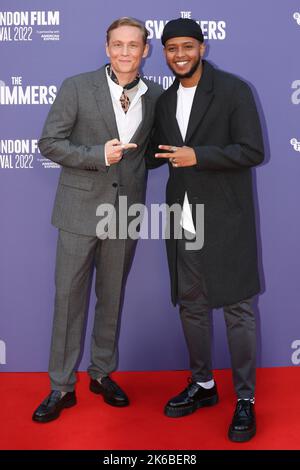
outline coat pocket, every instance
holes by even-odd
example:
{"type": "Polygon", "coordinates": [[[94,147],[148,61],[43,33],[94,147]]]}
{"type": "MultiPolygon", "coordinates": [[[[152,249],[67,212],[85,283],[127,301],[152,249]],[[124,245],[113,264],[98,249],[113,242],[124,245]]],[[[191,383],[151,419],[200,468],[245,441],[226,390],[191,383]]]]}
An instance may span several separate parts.
{"type": "Polygon", "coordinates": [[[227,181],[223,174],[217,174],[217,181],[226,201],[228,207],[231,211],[240,212],[241,212],[241,207],[240,207],[238,199],[234,191],[231,186],[230,182],[227,181]]]}
{"type": "Polygon", "coordinates": [[[60,183],[61,185],[66,186],[72,187],[78,189],[87,191],[91,191],[93,187],[94,181],[93,179],[85,176],[79,175],[72,173],[63,172],[61,176],[60,183]]]}

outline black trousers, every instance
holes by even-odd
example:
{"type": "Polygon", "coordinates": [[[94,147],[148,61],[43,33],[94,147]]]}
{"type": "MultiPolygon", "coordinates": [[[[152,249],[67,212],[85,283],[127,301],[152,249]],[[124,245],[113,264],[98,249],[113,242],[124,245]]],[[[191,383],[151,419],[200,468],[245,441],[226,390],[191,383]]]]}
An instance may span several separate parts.
{"type": "MultiPolygon", "coordinates": [[[[212,319],[211,310],[208,304],[205,280],[203,276],[199,251],[185,250],[186,239],[178,240],[177,254],[178,298],[181,319],[190,357],[190,366],[193,380],[204,382],[212,379],[211,341],[212,325],[212,319]]],[[[253,398],[255,393],[256,361],[256,331],[255,316],[251,304],[252,299],[246,299],[235,304],[223,307],[224,314],[227,330],[227,336],[231,359],[234,386],[238,398],[253,398]]]]}

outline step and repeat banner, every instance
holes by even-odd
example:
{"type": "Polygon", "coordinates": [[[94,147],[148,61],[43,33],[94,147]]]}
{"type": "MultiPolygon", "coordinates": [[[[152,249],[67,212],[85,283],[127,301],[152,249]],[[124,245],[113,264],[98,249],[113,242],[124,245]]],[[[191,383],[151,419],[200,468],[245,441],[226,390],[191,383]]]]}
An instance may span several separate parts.
{"type": "MultiPolygon", "coordinates": [[[[105,51],[105,32],[112,21],[121,16],[133,16],[144,21],[150,33],[151,52],[143,64],[142,75],[168,88],[174,79],[165,63],[160,39],[163,27],[168,20],[179,17],[190,17],[200,22],[207,44],[206,58],[219,68],[237,74],[249,83],[254,93],[263,127],[266,155],[265,163],[254,170],[254,181],[259,239],[260,267],[263,290],[256,303],[258,335],[258,366],[296,366],[300,364],[300,318],[299,295],[300,267],[299,243],[300,237],[300,79],[299,56],[300,34],[300,1],[287,0],[277,3],[271,0],[228,0],[155,2],[87,0],[83,2],[68,0],[0,0],[0,326],[0,367],[2,371],[47,371],[52,322],[54,293],[54,273],[57,230],[49,224],[60,168],[39,153],[37,143],[48,111],[62,82],[66,77],[96,69],[107,62],[105,51]]],[[[169,277],[163,240],[140,240],[132,269],[129,277],[124,304],[120,337],[119,369],[126,370],[188,369],[188,357],[177,310],[170,303],[169,277]]],[[[223,315],[220,309],[213,312],[214,330],[214,366],[221,369],[230,366],[223,315]]],[[[164,202],[167,168],[162,168],[148,174],[147,204],[164,202]]],[[[79,368],[84,371],[89,361],[89,342],[95,303],[93,287],[85,335],[86,340],[79,368]]]]}

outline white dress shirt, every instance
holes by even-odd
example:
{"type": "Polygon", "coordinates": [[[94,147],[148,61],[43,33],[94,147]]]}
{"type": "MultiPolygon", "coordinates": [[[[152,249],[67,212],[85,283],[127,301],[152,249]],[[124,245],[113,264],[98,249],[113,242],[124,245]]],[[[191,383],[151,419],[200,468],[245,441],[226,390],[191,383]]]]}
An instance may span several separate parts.
{"type": "MultiPolygon", "coordinates": [[[[191,111],[195,93],[197,87],[183,87],[180,83],[177,92],[177,104],[176,117],[183,140],[185,140],[187,130],[191,111]]],[[[187,192],[185,192],[180,224],[186,230],[194,234],[196,234],[191,211],[188,199],[187,192]]]]}
{"type": "MultiPolygon", "coordinates": [[[[129,143],[131,139],[136,131],[142,120],[142,95],[145,94],[148,89],[147,85],[140,79],[136,87],[132,89],[133,93],[128,89],[128,95],[135,93],[133,98],[130,103],[127,113],[124,112],[121,105],[120,98],[123,91],[123,87],[114,82],[109,76],[107,69],[106,71],[108,84],[111,96],[114,111],[120,140],[122,144],[129,143]]],[[[107,160],[105,154],[106,165],[109,166],[107,160]]]]}

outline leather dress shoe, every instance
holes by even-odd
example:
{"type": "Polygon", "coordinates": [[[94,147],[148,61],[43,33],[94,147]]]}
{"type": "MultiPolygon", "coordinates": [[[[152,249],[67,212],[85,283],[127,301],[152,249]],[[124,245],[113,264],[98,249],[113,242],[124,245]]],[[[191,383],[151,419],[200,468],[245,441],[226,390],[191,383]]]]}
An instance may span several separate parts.
{"type": "Polygon", "coordinates": [[[50,393],[47,397],[39,406],[35,411],[32,417],[33,421],[44,423],[57,419],[64,408],[69,408],[77,404],[76,396],[74,391],[68,392],[61,398],[61,391],[55,390],[50,393]]]}
{"type": "Polygon", "coordinates": [[[90,384],[90,389],[93,393],[102,395],[106,403],[112,406],[120,407],[124,407],[129,405],[129,400],[127,396],[123,391],[109,376],[101,377],[101,383],[97,380],[91,379],[90,384]]]}
{"type": "Polygon", "coordinates": [[[229,428],[228,435],[229,439],[234,442],[244,442],[250,440],[256,433],[256,422],[255,417],[254,404],[249,400],[242,399],[238,400],[234,414],[231,424],[229,428]]]}
{"type": "Polygon", "coordinates": [[[181,393],[170,400],[165,407],[164,412],[166,416],[171,417],[180,417],[188,415],[194,413],[198,409],[202,407],[210,406],[214,405],[218,403],[218,395],[216,385],[210,389],[205,389],[196,383],[189,379],[189,385],[181,393]]]}

